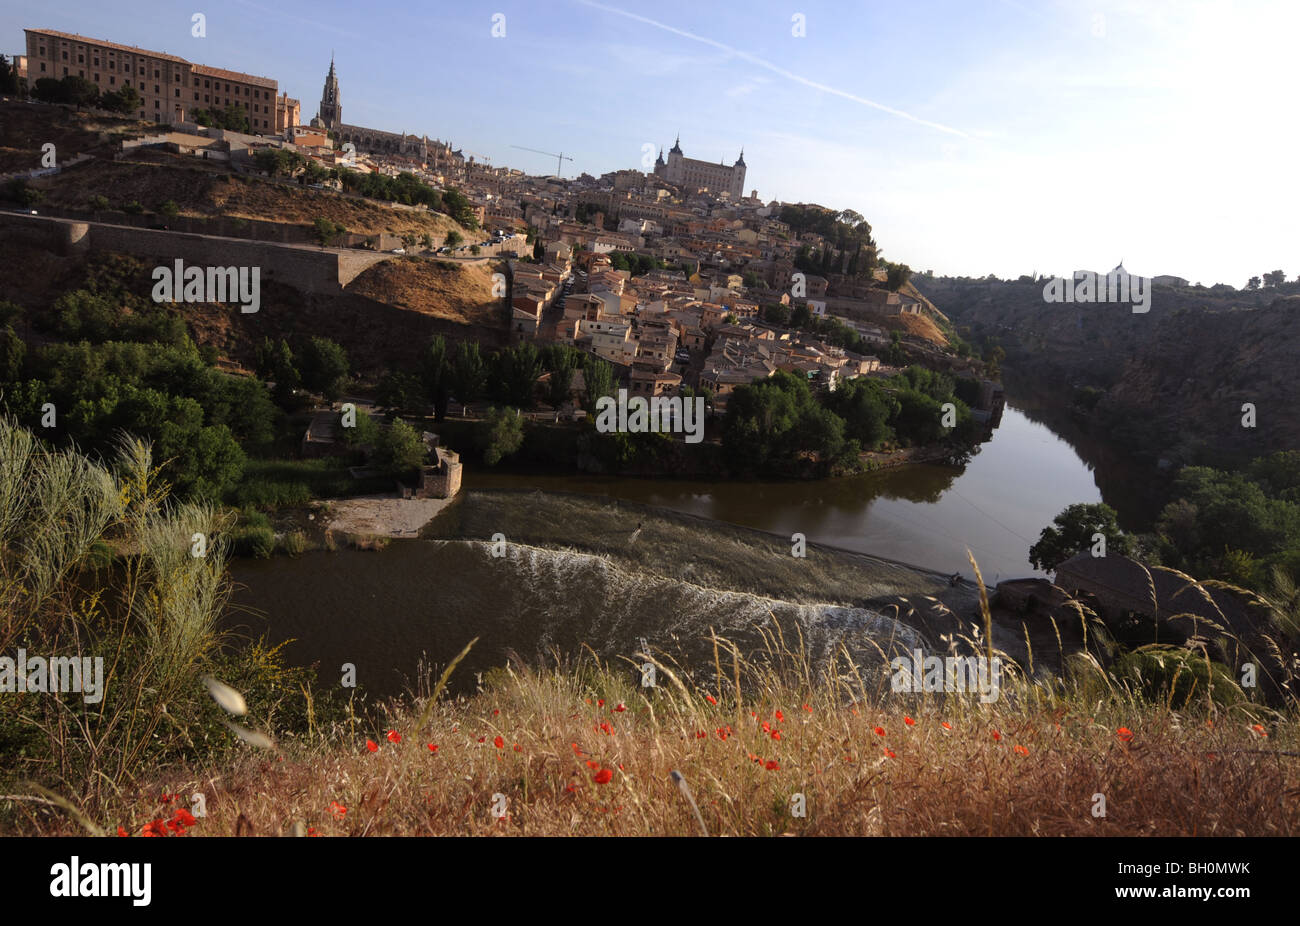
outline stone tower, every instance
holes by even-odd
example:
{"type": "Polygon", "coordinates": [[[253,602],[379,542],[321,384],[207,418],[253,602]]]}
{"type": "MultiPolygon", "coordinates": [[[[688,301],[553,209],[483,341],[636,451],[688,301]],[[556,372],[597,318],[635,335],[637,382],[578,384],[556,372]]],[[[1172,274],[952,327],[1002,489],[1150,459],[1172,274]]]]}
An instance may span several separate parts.
{"type": "Polygon", "coordinates": [[[341,99],[338,81],[332,55],[330,67],[323,89],[318,116],[327,129],[337,130],[341,123],[341,99]]]}

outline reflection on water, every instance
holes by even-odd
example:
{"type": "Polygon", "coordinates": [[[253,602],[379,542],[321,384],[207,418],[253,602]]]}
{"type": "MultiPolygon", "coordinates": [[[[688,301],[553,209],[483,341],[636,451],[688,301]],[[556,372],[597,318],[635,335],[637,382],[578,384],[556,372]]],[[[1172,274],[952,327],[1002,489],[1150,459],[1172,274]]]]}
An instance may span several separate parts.
{"type": "Polygon", "coordinates": [[[804,482],[709,482],[493,472],[473,468],[465,477],[466,488],[533,488],[596,494],[650,504],[782,534],[804,533],[809,540],[972,577],[965,550],[973,551],[986,580],[1036,574],[1028,562],[1028,549],[1057,514],[1069,504],[1102,500],[1093,472],[1066,442],[1010,405],[992,439],[964,468],[919,464],[847,478],[804,482]]]}

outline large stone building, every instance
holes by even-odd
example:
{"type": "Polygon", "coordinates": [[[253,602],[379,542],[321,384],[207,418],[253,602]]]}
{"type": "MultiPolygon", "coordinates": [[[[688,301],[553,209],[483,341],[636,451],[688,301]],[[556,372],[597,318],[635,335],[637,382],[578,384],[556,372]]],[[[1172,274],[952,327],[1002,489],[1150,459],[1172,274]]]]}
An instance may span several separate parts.
{"type": "Polygon", "coordinates": [[[662,150],[654,168],[654,175],[674,184],[685,187],[690,190],[705,189],[712,193],[728,193],[733,201],[743,197],[746,167],[743,157],[743,149],[733,166],[683,157],[679,136],[664,162],[662,150]]]}
{"type": "Polygon", "coordinates": [[[279,97],[276,80],[197,64],[177,56],[54,30],[26,29],[29,89],[41,78],[59,79],[75,75],[93,82],[102,94],[133,86],[142,98],[138,118],[166,124],[188,121],[195,110],[221,110],[234,105],[246,111],[251,131],[256,134],[280,134],[298,109],[298,101],[279,97]]]}
{"type": "Polygon", "coordinates": [[[325,81],[318,113],[312,124],[334,132],[339,147],[352,142],[358,152],[381,155],[392,155],[410,158],[423,162],[428,162],[439,154],[450,154],[450,148],[427,137],[389,132],[342,123],[341,92],[333,58],[325,81]]]}

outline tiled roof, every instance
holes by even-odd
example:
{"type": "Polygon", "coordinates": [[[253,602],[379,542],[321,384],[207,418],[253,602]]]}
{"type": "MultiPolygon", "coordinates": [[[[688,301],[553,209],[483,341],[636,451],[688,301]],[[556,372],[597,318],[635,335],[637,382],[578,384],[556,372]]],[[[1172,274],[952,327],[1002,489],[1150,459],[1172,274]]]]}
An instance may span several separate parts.
{"type": "Polygon", "coordinates": [[[59,38],[95,46],[113,49],[134,54],[144,55],[180,63],[189,64],[188,60],[180,57],[133,46],[129,46],[94,38],[52,30],[42,29],[25,29],[26,32],[59,38]]]}

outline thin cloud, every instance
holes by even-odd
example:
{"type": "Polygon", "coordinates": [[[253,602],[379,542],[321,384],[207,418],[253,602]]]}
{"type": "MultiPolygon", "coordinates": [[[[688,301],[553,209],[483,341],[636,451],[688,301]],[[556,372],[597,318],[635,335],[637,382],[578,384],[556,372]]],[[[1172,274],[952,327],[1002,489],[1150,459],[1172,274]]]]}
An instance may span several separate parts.
{"type": "Polygon", "coordinates": [[[967,138],[967,133],[958,129],[925,119],[875,101],[821,83],[791,72],[762,58],[712,39],[689,32],[637,14],[591,0],[577,0],[581,4],[652,26],[661,30],[716,48],[801,85],[882,111],[900,118],[943,132],[967,138]]]}

